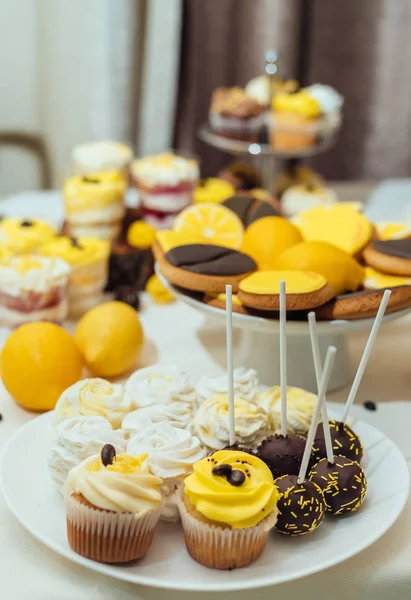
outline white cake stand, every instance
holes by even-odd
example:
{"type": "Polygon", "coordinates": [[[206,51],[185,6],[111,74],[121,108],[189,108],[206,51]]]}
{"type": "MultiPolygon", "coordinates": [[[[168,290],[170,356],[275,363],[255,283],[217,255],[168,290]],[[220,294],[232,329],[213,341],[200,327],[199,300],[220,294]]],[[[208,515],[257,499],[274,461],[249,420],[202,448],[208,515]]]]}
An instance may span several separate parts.
{"type": "MultiPolygon", "coordinates": [[[[235,360],[236,364],[254,368],[258,371],[261,383],[268,386],[279,384],[279,324],[276,320],[255,316],[233,313],[233,327],[241,330],[240,341],[235,350],[235,360]]],[[[347,341],[347,333],[370,330],[374,319],[369,319],[322,321],[317,323],[321,355],[324,361],[327,347],[331,344],[337,348],[336,360],[329,387],[331,392],[351,384],[355,371],[348,354],[347,341]]],[[[316,392],[316,386],[308,324],[307,322],[287,321],[287,362],[288,384],[316,392]]],[[[225,318],[225,310],[210,306],[169,283],[156,269],[158,275],[166,287],[180,300],[211,318],[220,320],[223,325],[225,318]]],[[[382,323],[387,323],[404,316],[410,312],[411,308],[406,308],[386,315],[382,323]]]]}

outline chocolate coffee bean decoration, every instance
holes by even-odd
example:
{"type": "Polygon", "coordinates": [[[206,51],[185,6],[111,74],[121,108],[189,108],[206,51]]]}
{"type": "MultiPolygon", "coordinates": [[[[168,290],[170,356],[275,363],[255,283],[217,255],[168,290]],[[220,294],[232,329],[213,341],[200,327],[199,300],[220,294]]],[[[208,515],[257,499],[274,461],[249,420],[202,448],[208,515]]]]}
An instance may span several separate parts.
{"type": "Polygon", "coordinates": [[[107,466],[112,464],[116,456],[116,451],[113,445],[109,444],[105,444],[107,445],[104,445],[101,451],[101,460],[103,465],[107,467],[107,466]]]}
{"type": "Polygon", "coordinates": [[[239,486],[243,484],[246,478],[244,472],[238,469],[233,469],[227,478],[227,480],[231,485],[235,486],[239,486]]]}
{"type": "Polygon", "coordinates": [[[227,464],[223,463],[225,464],[220,464],[215,466],[212,470],[212,474],[218,476],[228,477],[231,473],[232,472],[232,468],[230,464],[227,464]]]}

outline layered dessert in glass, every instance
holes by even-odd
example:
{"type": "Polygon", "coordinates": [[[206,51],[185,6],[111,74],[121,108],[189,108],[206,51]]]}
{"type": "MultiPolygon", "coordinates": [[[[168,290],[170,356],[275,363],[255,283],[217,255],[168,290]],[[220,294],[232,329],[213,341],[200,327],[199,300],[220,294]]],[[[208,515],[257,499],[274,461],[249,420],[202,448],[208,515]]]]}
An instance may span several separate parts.
{"type": "Polygon", "coordinates": [[[141,198],[142,213],[145,220],[157,228],[166,229],[172,226],[175,216],[192,202],[193,193],[199,178],[199,169],[198,162],[194,159],[169,152],[158,155],[145,157],[134,161],[131,168],[132,176],[141,198]]]}
{"type": "Polygon", "coordinates": [[[62,259],[34,256],[19,256],[11,258],[3,258],[0,262],[0,326],[4,327],[13,328],[26,323],[37,321],[47,321],[62,324],[67,314],[68,309],[67,292],[67,286],[70,269],[69,265],[62,259]]]}
{"type": "Polygon", "coordinates": [[[75,173],[80,174],[87,174],[109,170],[115,170],[120,171],[128,180],[129,169],[133,155],[131,148],[124,144],[114,141],[107,140],[84,143],[76,146],[72,152],[72,162],[75,173]]]}

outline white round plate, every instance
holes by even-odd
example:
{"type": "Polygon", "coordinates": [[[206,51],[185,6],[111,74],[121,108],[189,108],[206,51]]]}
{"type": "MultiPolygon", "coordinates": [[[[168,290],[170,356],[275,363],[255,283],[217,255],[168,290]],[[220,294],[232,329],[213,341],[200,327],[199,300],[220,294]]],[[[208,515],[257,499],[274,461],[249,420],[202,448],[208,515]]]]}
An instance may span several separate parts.
{"type": "Polygon", "coordinates": [[[370,484],[367,497],[361,509],[349,517],[337,519],[330,517],[315,533],[299,538],[289,538],[273,533],[261,558],[249,567],[232,571],[210,570],[194,562],[189,556],[185,548],[182,530],[178,524],[160,523],[152,546],[145,558],[138,562],[126,565],[112,566],[90,561],[71,551],[66,538],[65,512],[62,498],[48,474],[46,460],[53,413],[47,413],[29,422],[15,433],[4,449],[0,466],[0,482],[6,503],[20,523],[38,540],[61,555],[85,567],[122,580],[162,588],[195,591],[224,591],[256,588],[293,580],[325,569],[343,561],[365,549],[382,536],[399,517],[408,496],[409,474],[405,460],[395,444],[372,426],[359,422],[354,423],[365,447],[364,467],[370,484]]]}

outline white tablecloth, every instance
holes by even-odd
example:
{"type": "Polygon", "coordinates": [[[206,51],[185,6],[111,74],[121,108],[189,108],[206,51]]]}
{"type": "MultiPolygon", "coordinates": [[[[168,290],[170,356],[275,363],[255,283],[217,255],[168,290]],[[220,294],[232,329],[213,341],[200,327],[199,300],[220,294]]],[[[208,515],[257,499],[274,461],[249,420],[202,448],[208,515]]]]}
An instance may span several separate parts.
{"type": "MultiPolygon", "coordinates": [[[[0,495],[0,600],[126,600],[139,598],[157,600],[191,600],[195,593],[168,592],[118,582],[76,566],[49,551],[29,535],[8,511],[0,495]]],[[[377,600],[405,600],[411,596],[411,502],[393,528],[376,544],[356,557],[326,571],[295,582],[250,592],[219,594],[197,594],[201,598],[223,597],[229,600],[239,600],[281,597],[290,600],[318,598],[377,600]]],[[[409,433],[411,418],[411,401],[409,358],[409,335],[411,319],[406,318],[382,328],[354,409],[355,415],[380,429],[396,441],[411,465],[411,437],[409,433]],[[372,412],[362,407],[362,401],[370,399],[378,403],[376,412],[372,412]]],[[[147,338],[141,366],[155,362],[172,363],[186,370],[195,380],[203,374],[217,374],[224,370],[225,334],[221,323],[207,320],[193,309],[178,303],[160,307],[147,302],[140,314],[147,338]]],[[[0,450],[15,430],[34,416],[18,407],[2,388],[0,388],[0,411],[4,418],[0,425],[0,450]]],[[[366,334],[353,334],[350,339],[350,351],[357,362],[365,343],[366,334]]],[[[329,400],[342,401],[346,396],[346,391],[330,395],[329,400]]]]}

